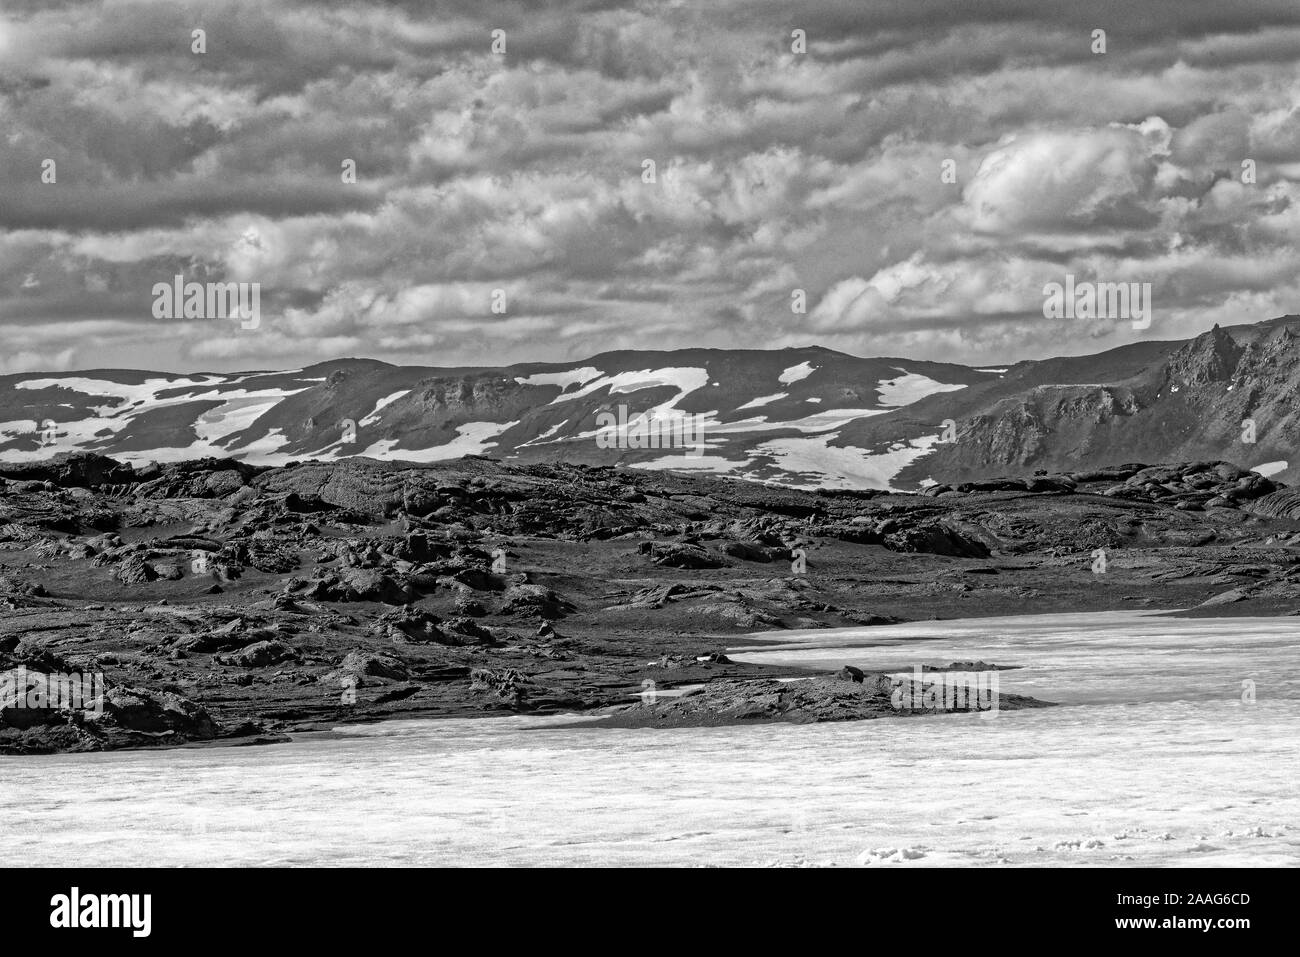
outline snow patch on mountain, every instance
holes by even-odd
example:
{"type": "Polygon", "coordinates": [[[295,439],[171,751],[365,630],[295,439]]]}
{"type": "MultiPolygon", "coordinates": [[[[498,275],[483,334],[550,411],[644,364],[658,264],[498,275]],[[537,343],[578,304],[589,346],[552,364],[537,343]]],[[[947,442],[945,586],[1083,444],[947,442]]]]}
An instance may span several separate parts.
{"type": "Polygon", "coordinates": [[[617,373],[613,375],[602,375],[584,384],[574,392],[560,395],[550,403],[552,405],[587,396],[608,386],[610,395],[632,393],[640,390],[667,386],[676,388],[679,392],[674,398],[658,406],[659,410],[671,409],[684,396],[705,386],[710,379],[706,369],[695,367],[670,367],[654,370],[650,369],[617,373]]]}
{"type": "Polygon", "coordinates": [[[776,393],[771,395],[761,396],[756,398],[736,407],[737,411],[745,409],[759,407],[783,399],[788,398],[788,393],[776,393]]]}
{"type": "Polygon", "coordinates": [[[482,455],[499,443],[492,441],[511,428],[518,425],[518,420],[506,423],[482,422],[469,422],[458,426],[456,438],[440,446],[418,449],[404,449],[396,447],[400,440],[382,439],[357,454],[368,457],[425,463],[459,458],[465,455],[482,455]]]}
{"type": "Polygon", "coordinates": [[[839,433],[828,433],[812,437],[777,439],[759,445],[756,452],[773,457],[778,468],[788,474],[782,484],[808,489],[867,488],[890,489],[892,480],[902,469],[929,453],[940,436],[936,434],[912,439],[907,447],[879,453],[851,446],[833,446],[829,444],[839,433]]]}
{"type": "Polygon", "coordinates": [[[518,448],[543,444],[548,444],[547,440],[558,433],[568,424],[568,420],[566,419],[557,423],[549,428],[544,432],[525,442],[519,443],[518,448]]]}
{"type": "Polygon", "coordinates": [[[378,400],[373,410],[360,420],[358,425],[363,426],[369,426],[377,423],[380,419],[380,414],[384,408],[401,398],[409,394],[411,390],[400,390],[378,400]]]}
{"type": "Polygon", "coordinates": [[[574,384],[582,384],[603,375],[602,371],[590,366],[586,366],[578,368],[559,372],[536,373],[526,377],[515,377],[515,382],[520,385],[537,386],[554,385],[558,386],[563,390],[574,384]]]}
{"type": "MultiPolygon", "coordinates": [[[[164,378],[147,379],[138,384],[122,383],[107,380],[73,376],[67,377],[28,379],[15,383],[15,389],[37,391],[49,388],[61,389],[86,395],[109,398],[119,400],[95,408],[95,415],[105,417],[131,406],[157,401],[159,392],[226,382],[221,376],[207,376],[201,379],[191,378],[168,379],[164,378]]],[[[181,401],[188,401],[193,397],[187,396],[181,401]]]]}
{"type": "Polygon", "coordinates": [[[962,389],[894,366],[896,376],[880,379],[879,360],[864,360],[871,371],[848,376],[839,365],[821,388],[804,380],[827,368],[805,360],[782,369],[779,388],[803,383],[797,390],[754,394],[773,385],[770,372],[784,363],[755,366],[731,363],[715,366],[712,353],[668,358],[666,354],[634,358],[640,369],[631,369],[624,354],[609,363],[599,356],[578,367],[527,365],[446,376],[447,370],[430,368],[426,379],[385,377],[381,369],[344,360],[302,371],[167,375],[127,370],[11,377],[11,390],[0,402],[0,426],[0,461],[40,461],[60,452],[91,449],[132,464],[227,455],[260,466],[307,459],[334,460],[355,456],[422,462],[446,461],[471,453],[534,461],[546,448],[591,444],[602,430],[600,416],[591,432],[576,432],[597,413],[626,402],[630,419],[689,417],[690,433],[703,426],[704,456],[637,451],[630,455],[585,449],[583,457],[616,458],[632,467],[700,470],[779,482],[786,462],[807,464],[805,480],[836,484],[867,474],[876,485],[894,478],[890,458],[918,454],[914,446],[870,442],[873,452],[833,447],[840,430],[935,393],[962,389]],[[431,435],[430,422],[416,413],[409,400],[423,389],[442,389],[454,377],[458,389],[452,423],[475,420],[431,435]],[[360,441],[325,424],[345,418],[371,431],[360,441]],[[715,396],[708,410],[683,411],[683,400],[694,393],[692,404],[701,408],[700,394],[715,396]],[[560,389],[559,394],[516,389],[514,385],[560,389]],[[726,386],[726,395],[699,391],[709,386],[726,386]],[[45,418],[56,420],[56,428],[42,436],[45,418]],[[784,412],[783,401],[798,405],[798,413],[784,412]],[[869,408],[835,408],[846,400],[869,408]],[[499,416],[517,422],[480,421],[499,416]]]}
{"type": "MultiPolygon", "coordinates": [[[[40,461],[58,452],[100,447],[107,434],[116,435],[130,428],[141,414],[196,402],[221,401],[219,405],[198,416],[191,426],[196,439],[186,446],[162,445],[153,448],[124,450],[115,455],[124,462],[175,461],[211,456],[224,457],[235,454],[250,461],[261,461],[260,454],[272,452],[287,443],[289,438],[267,436],[233,449],[224,444],[224,440],[251,427],[256,420],[286,398],[310,387],[299,389],[272,388],[219,391],[217,387],[229,385],[232,380],[210,374],[199,378],[150,378],[136,384],[84,377],[63,377],[24,380],[15,384],[15,389],[34,390],[61,388],[87,396],[116,400],[92,407],[91,414],[77,420],[56,423],[53,440],[37,449],[6,451],[3,456],[10,461],[40,461]]],[[[252,379],[255,375],[241,375],[237,381],[252,379]]],[[[4,436],[13,437],[19,433],[3,431],[4,436]]]]}
{"type": "Polygon", "coordinates": [[[806,361],[785,369],[778,378],[779,382],[784,385],[789,385],[802,380],[809,376],[815,371],[817,367],[812,366],[810,362],[806,361]]]}
{"type": "Polygon", "coordinates": [[[880,395],[881,406],[899,407],[911,404],[931,394],[961,390],[966,386],[959,384],[945,384],[923,375],[912,373],[899,369],[903,374],[893,379],[880,380],[877,390],[880,395]]]}
{"type": "Polygon", "coordinates": [[[769,421],[766,416],[756,416],[729,422],[720,422],[710,418],[705,423],[706,433],[722,433],[767,432],[782,429],[789,429],[808,433],[819,432],[842,428],[856,419],[885,414],[888,409],[826,409],[798,419],[781,421],[769,421]]]}
{"type": "Polygon", "coordinates": [[[683,452],[675,455],[664,456],[653,460],[636,462],[636,468],[659,470],[675,469],[680,470],[703,471],[719,474],[729,474],[750,466],[754,460],[750,457],[740,462],[728,460],[720,456],[687,454],[683,452]]]}
{"type": "MultiPolygon", "coordinates": [[[[127,451],[115,454],[117,460],[139,465],[155,462],[177,462],[207,457],[225,458],[232,455],[231,449],[216,444],[210,439],[200,435],[199,439],[184,447],[165,446],[127,451]]],[[[261,465],[283,465],[290,461],[300,460],[303,456],[278,452],[291,441],[279,428],[272,428],[262,436],[238,447],[236,454],[242,460],[261,465]]],[[[239,429],[232,429],[229,435],[239,429]]]]}

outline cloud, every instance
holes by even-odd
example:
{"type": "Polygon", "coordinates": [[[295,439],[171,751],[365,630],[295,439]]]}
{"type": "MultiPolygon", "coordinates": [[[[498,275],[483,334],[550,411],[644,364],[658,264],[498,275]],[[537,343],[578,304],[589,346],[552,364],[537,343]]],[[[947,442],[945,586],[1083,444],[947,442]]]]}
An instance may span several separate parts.
{"type": "Polygon", "coordinates": [[[996,361],[1090,348],[1136,335],[1112,324],[1045,325],[1040,289],[1066,273],[1154,282],[1159,295],[1151,335],[1193,333],[1229,315],[1242,322],[1294,310],[1300,141],[1294,56],[1300,48],[1300,9],[1292,0],[1148,1],[999,0],[954,6],[949,0],[721,0],[717,3],[457,0],[431,7],[418,1],[97,0],[73,6],[12,0],[0,20],[0,338],[8,363],[173,368],[296,365],[345,354],[444,365],[579,357],[602,349],[801,344],[996,361]],[[150,289],[180,272],[193,279],[260,282],[264,320],[258,330],[151,318],[150,289]],[[1107,29],[1108,53],[1091,53],[1091,30],[1107,29]],[[808,292],[808,314],[790,312],[794,288],[808,292]],[[808,53],[791,51],[794,28],[808,33],[808,53]],[[506,314],[488,310],[495,289],[507,292],[506,314]],[[192,30],[206,30],[207,52],[192,52],[192,30]],[[491,51],[492,30],[505,30],[506,54],[491,51]],[[55,160],[57,181],[42,181],[45,160],[55,160]],[[1254,163],[1255,182],[1242,182],[1243,160],[1254,163]],[[344,182],[344,161],[355,162],[356,182],[344,182]]]}
{"type": "Polygon", "coordinates": [[[1020,135],[986,154],[962,197],[970,227],[975,232],[1018,235],[1025,233],[1084,232],[1097,229],[1140,228],[1153,225],[1157,218],[1148,204],[1156,171],[1155,159],[1142,134],[1130,129],[1108,128],[1095,130],[1070,130],[1020,135]]]}

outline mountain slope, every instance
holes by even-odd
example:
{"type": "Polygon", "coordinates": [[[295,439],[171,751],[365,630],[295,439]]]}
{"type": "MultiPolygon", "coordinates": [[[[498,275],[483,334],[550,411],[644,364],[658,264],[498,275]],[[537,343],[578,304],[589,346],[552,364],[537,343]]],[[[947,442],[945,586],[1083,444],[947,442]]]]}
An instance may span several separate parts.
{"type": "MultiPolygon", "coordinates": [[[[1033,362],[1010,370],[1001,382],[960,396],[933,396],[904,411],[914,431],[948,418],[957,423],[956,442],[937,445],[931,457],[900,472],[895,481],[904,487],[938,474],[948,481],[979,479],[1015,471],[1080,469],[1108,462],[1230,460],[1292,482],[1300,462],[1295,452],[1300,436],[1300,340],[1293,317],[1251,327],[1215,328],[1188,342],[1148,344],[1146,349],[1115,350],[1066,367],[1033,362]]],[[[899,416],[888,424],[887,436],[907,431],[899,416]]]]}
{"type": "Polygon", "coordinates": [[[1190,341],[1141,342],[1091,356],[1061,357],[990,369],[896,358],[859,358],[825,349],[617,351],[570,363],[526,363],[496,368],[397,366],[372,360],[342,359],[294,371],[177,375],[117,370],[0,376],[0,461],[19,463],[47,459],[60,452],[93,451],[135,464],[227,456],[260,465],[353,456],[431,463],[480,454],[519,464],[557,462],[696,471],[805,488],[914,488],[1035,471],[1072,471],[1118,462],[1229,460],[1291,482],[1299,474],[1300,316],[1255,324],[1214,329],[1190,341]]]}
{"type": "Polygon", "coordinates": [[[0,377],[0,459],[12,462],[41,460],[63,451],[96,451],[128,462],[171,461],[228,455],[259,465],[354,456],[430,463],[479,453],[518,462],[558,461],[696,469],[809,486],[886,484],[908,456],[924,455],[926,443],[907,444],[907,456],[889,455],[874,463],[832,453],[822,462],[798,453],[797,441],[811,434],[822,447],[844,424],[885,414],[936,391],[952,391],[995,379],[997,375],[957,365],[884,358],[863,359],[815,347],[775,351],[690,349],[667,352],[612,352],[568,364],[529,363],[500,368],[398,367],[370,360],[340,360],[295,371],[174,376],[118,371],[0,377]],[[622,441],[609,419],[635,422],[642,414],[668,426],[699,424],[704,446],[685,448],[686,435],[668,435],[671,447],[636,447],[638,441],[622,441]]]}

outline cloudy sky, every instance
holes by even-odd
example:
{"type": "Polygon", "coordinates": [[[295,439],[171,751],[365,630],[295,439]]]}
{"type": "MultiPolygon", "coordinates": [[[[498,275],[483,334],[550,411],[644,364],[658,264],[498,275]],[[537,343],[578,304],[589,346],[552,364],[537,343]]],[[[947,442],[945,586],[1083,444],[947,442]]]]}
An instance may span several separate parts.
{"type": "Polygon", "coordinates": [[[1142,337],[1169,338],[1300,311],[1300,4],[1293,0],[712,0],[705,2],[294,2],[290,0],[6,0],[0,11],[0,372],[121,367],[182,371],[293,367],[346,355],[439,365],[570,359],[619,348],[827,346],[862,355],[905,355],[977,364],[1100,350],[1142,337]],[[1082,280],[1151,282],[1155,317],[1145,331],[1114,320],[1044,319],[1043,287],[1069,273],[1082,280]],[[260,282],[261,324],[154,319],[152,287],[182,272],[188,279],[260,282]],[[791,311],[794,289],[806,290],[806,312],[791,311]],[[342,182],[346,159],[356,161],[357,183],[342,182]],[[193,53],[193,30],[205,30],[206,52],[193,53]],[[792,52],[794,30],[806,33],[807,52],[792,52]],[[505,55],[492,52],[494,30],[504,31],[505,55]],[[504,291],[505,313],[493,313],[493,290],[504,291]],[[1106,53],[1093,52],[1096,29],[1105,30],[1106,53]],[[1243,182],[1243,160],[1254,161],[1255,183],[1243,182]],[[655,183],[643,181],[644,160],[655,161],[655,183]],[[51,158],[56,182],[41,182],[51,158]]]}

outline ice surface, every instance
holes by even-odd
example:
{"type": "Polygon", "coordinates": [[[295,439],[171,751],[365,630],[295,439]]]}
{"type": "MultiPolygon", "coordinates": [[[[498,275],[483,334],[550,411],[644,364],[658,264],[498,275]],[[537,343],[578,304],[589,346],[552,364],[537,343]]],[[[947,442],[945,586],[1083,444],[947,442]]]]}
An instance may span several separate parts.
{"type": "Polygon", "coordinates": [[[574,728],[572,718],[506,718],[393,722],[345,727],[338,736],[307,735],[288,745],[4,759],[0,811],[8,839],[0,845],[0,864],[118,864],[636,864],[1037,865],[1294,865],[1300,862],[1300,664],[1293,619],[1177,620],[1134,614],[1074,614],[782,634],[787,646],[731,653],[746,660],[894,668],[975,658],[1025,667],[1000,673],[1001,689],[1065,702],[1055,709],[802,726],[778,725],[678,730],[574,728]],[[1255,703],[1242,702],[1243,680],[1255,681],[1255,703]]]}

